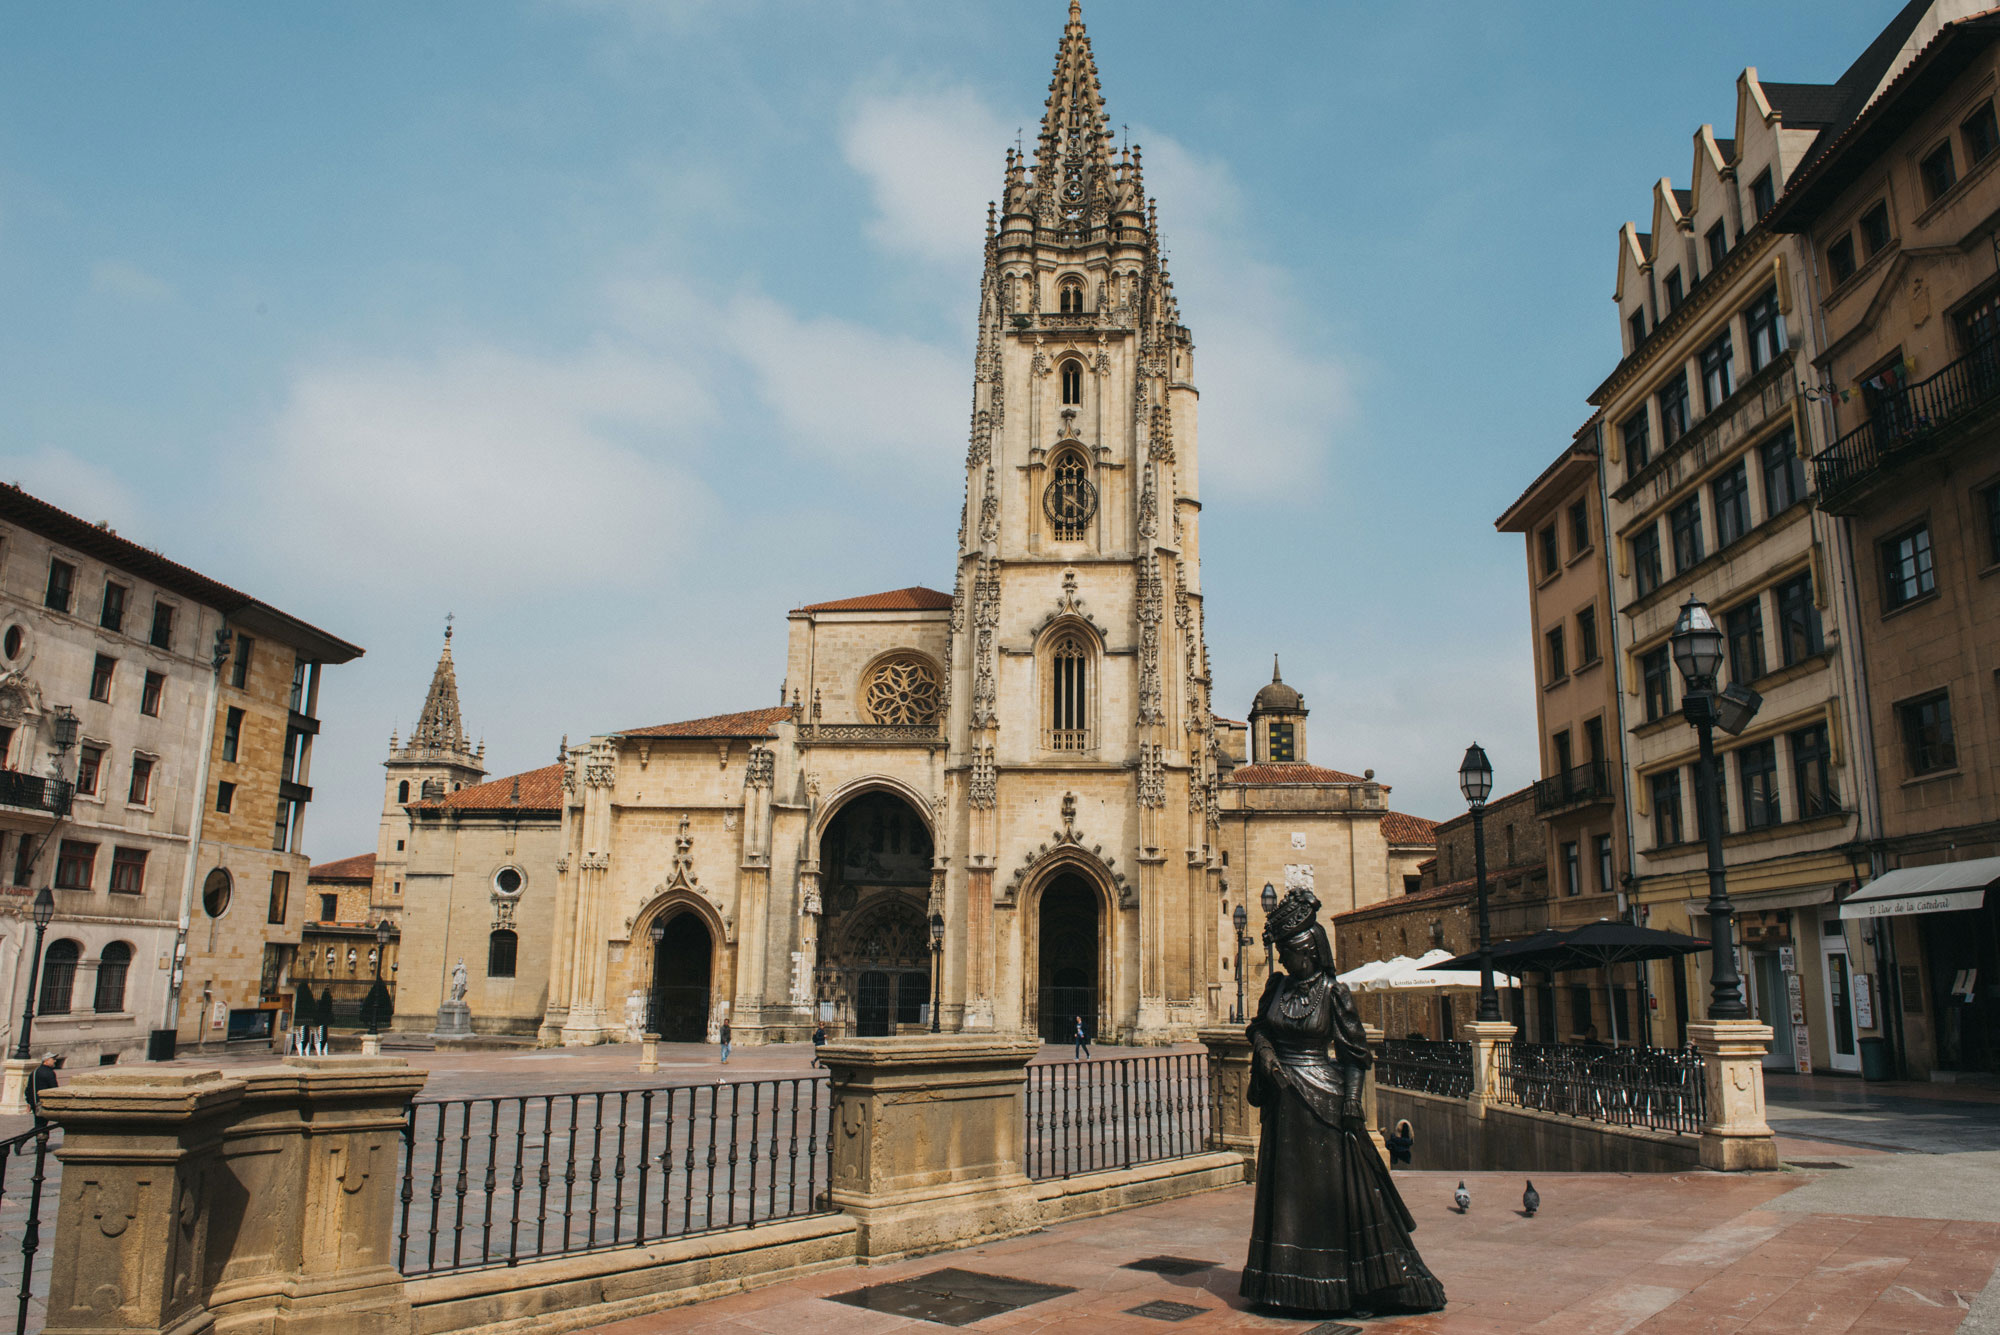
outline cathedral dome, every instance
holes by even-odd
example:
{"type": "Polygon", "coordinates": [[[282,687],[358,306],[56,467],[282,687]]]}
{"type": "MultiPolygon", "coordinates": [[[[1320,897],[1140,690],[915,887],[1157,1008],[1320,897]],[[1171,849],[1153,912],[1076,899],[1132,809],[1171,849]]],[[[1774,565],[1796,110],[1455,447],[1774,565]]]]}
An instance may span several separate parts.
{"type": "Polygon", "coordinates": [[[1304,711],[1303,697],[1298,691],[1283,682],[1279,674],[1277,660],[1274,655],[1274,675],[1271,683],[1261,689],[1256,695],[1253,702],[1253,713],[1295,713],[1304,711]]]}

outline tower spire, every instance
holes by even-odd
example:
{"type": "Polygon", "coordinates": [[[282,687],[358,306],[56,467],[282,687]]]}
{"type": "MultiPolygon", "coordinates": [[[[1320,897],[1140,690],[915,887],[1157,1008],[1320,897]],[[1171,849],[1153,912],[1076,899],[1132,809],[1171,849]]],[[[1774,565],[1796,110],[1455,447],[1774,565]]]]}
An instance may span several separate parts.
{"type": "Polygon", "coordinates": [[[1098,73],[1082,19],[1080,0],[1072,0],[1058,51],[1040,135],[1036,163],[1037,181],[1045,190],[1055,188],[1073,205],[1083,204],[1098,181],[1094,179],[1100,171],[1108,172],[1110,137],[1098,73]]]}
{"type": "Polygon", "coordinates": [[[462,722],[451,647],[452,619],[448,616],[443,646],[418,723],[410,736],[409,747],[414,750],[463,756],[469,752],[462,722]]]}

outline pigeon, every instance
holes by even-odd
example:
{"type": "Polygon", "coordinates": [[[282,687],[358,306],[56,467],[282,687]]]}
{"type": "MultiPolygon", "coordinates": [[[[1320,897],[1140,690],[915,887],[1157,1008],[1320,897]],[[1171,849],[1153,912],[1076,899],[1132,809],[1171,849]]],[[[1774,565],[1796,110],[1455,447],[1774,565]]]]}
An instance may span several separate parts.
{"type": "Polygon", "coordinates": [[[1541,1198],[1529,1179],[1522,1199],[1525,1217],[1534,1217],[1540,1206],[1541,1198]]]}
{"type": "Polygon", "coordinates": [[[1453,1195],[1453,1202],[1459,1213],[1463,1214],[1467,1213],[1471,1198],[1462,1180],[1457,1186],[1453,1195]]]}

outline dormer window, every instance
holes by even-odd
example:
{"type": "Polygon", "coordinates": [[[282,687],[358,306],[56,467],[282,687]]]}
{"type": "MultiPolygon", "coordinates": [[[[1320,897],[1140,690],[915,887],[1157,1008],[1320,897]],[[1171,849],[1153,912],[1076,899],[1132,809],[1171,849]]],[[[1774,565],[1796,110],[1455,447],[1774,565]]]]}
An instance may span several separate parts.
{"type": "Polygon", "coordinates": [[[1059,312],[1066,314],[1080,314],[1084,312],[1084,292],[1082,280],[1073,277],[1062,280],[1059,291],[1059,312]]]}
{"type": "Polygon", "coordinates": [[[1064,362],[1060,368],[1061,388],[1061,402],[1065,405],[1080,405],[1082,401],[1081,389],[1083,374],[1083,369],[1080,362],[1073,359],[1064,362]]]}
{"type": "Polygon", "coordinates": [[[1771,211],[1775,204],[1775,189],[1771,171],[1767,167],[1752,183],[1750,188],[1753,214],[1756,220],[1760,221],[1771,211]]]}
{"type": "Polygon", "coordinates": [[[1711,274],[1722,265],[1728,251],[1726,228],[1724,223],[1718,222],[1706,234],[1709,271],[1711,274]]]}
{"type": "Polygon", "coordinates": [[[1631,336],[1631,344],[1632,350],[1636,350],[1643,341],[1646,333],[1644,308],[1641,306],[1633,310],[1628,317],[1628,325],[1631,336]]]}
{"type": "Polygon", "coordinates": [[[1669,314],[1677,309],[1684,301],[1685,293],[1681,271],[1677,267],[1665,279],[1664,287],[1669,314]]]}

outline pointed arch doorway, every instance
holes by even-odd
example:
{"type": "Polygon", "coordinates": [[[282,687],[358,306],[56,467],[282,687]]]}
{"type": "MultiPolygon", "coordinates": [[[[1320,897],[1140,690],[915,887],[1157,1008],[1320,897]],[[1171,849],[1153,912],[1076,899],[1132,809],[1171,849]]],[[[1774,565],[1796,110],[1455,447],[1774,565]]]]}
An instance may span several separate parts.
{"type": "Polygon", "coordinates": [[[670,918],[653,955],[653,1030],[668,1042],[705,1042],[707,1038],[713,969],[713,942],[709,929],[697,913],[686,910],[670,918]]]}
{"type": "Polygon", "coordinates": [[[1071,1041],[1077,1019],[1081,1019],[1086,1034],[1095,1038],[1098,1031],[1101,947],[1099,898],[1093,885],[1078,874],[1066,872],[1054,878],[1040,896],[1038,914],[1038,1032],[1045,1043],[1062,1044],[1071,1041]]]}
{"type": "Polygon", "coordinates": [[[930,999],[931,962],[926,904],[934,873],[934,847],[928,821],[896,791],[863,791],[845,802],[829,819],[820,839],[823,905],[817,974],[818,1000],[831,1006],[836,1032],[856,1036],[885,1036],[922,1023],[930,999]]]}

